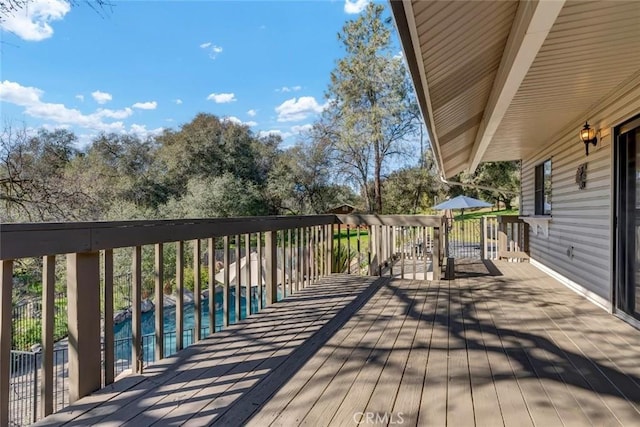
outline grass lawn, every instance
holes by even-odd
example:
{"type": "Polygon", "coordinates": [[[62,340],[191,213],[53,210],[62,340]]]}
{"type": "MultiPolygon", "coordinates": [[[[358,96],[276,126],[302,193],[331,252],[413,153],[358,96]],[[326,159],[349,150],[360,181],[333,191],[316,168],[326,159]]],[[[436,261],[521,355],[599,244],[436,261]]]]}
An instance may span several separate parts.
{"type": "MultiPolygon", "coordinates": [[[[338,232],[334,233],[333,241],[334,247],[337,247],[338,244],[347,245],[347,230],[343,227],[338,234],[338,232]]],[[[367,251],[369,239],[368,230],[366,229],[360,229],[359,233],[360,237],[360,248],[363,253],[367,251]]],[[[356,229],[349,229],[350,245],[353,251],[357,251],[357,242],[358,238],[356,229]]]]}
{"type": "Polygon", "coordinates": [[[458,214],[454,215],[454,221],[463,221],[475,219],[480,218],[483,216],[492,215],[518,215],[520,210],[516,209],[493,211],[489,208],[484,208],[471,212],[466,212],[462,216],[459,209],[454,211],[458,214]]]}

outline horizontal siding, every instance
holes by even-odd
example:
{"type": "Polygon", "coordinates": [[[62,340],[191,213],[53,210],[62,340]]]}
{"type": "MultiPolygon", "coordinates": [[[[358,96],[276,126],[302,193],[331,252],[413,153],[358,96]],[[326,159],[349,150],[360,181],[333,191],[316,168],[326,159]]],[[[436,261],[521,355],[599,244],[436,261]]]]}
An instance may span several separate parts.
{"type": "Polygon", "coordinates": [[[530,234],[530,248],[532,257],[555,271],[611,302],[611,280],[612,276],[611,241],[612,189],[611,185],[612,165],[612,137],[613,127],[640,113],[640,73],[633,78],[620,87],[587,115],[589,122],[602,132],[597,147],[590,146],[590,154],[586,158],[583,144],[579,141],[578,132],[582,124],[579,120],[563,127],[564,131],[553,138],[534,155],[523,158],[522,167],[522,212],[527,215],[534,215],[534,167],[547,159],[552,158],[552,219],[549,224],[549,236],[530,234]],[[577,166],[587,162],[587,187],[583,190],[579,190],[575,181],[577,166]],[[567,254],[568,247],[573,247],[574,258],[570,258],[567,254]]]}

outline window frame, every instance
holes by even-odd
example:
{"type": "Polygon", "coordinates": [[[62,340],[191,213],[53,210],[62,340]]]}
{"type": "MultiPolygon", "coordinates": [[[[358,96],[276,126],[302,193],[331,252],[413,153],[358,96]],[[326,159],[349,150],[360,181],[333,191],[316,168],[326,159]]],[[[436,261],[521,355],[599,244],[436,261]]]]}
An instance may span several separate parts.
{"type": "Polygon", "coordinates": [[[552,196],[552,159],[549,158],[535,166],[534,183],[534,200],[535,204],[534,211],[536,216],[551,216],[552,210],[552,202],[551,204],[552,196]],[[549,209],[545,211],[545,199],[547,195],[546,189],[548,188],[548,201],[549,209]],[[549,171],[547,175],[546,170],[547,163],[549,164],[549,171]],[[548,181],[548,186],[544,184],[548,181]]]}

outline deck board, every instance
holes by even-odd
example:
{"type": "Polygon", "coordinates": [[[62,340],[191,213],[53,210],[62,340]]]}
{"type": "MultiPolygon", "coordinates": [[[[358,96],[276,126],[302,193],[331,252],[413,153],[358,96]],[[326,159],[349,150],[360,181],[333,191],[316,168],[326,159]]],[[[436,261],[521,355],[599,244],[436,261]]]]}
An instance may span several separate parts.
{"type": "Polygon", "coordinates": [[[42,421],[39,425],[235,425],[266,426],[318,425],[349,426],[359,422],[369,425],[477,425],[481,426],[566,425],[636,425],[640,417],[640,366],[637,362],[640,332],[580,297],[528,263],[495,262],[493,266],[456,261],[457,277],[452,281],[405,280],[395,277],[381,279],[339,275],[331,276],[277,304],[147,369],[143,375],[130,376],[42,421]]]}

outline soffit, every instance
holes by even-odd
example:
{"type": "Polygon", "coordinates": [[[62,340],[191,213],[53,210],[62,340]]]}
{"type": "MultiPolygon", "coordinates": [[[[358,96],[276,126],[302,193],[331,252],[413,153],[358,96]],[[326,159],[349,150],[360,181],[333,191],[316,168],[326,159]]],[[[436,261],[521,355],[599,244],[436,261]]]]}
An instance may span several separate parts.
{"type": "Polygon", "coordinates": [[[550,143],[552,138],[566,130],[575,132],[577,138],[580,122],[590,119],[589,112],[594,110],[620,86],[640,72],[640,2],[607,1],[593,2],[569,1],[564,6],[505,114],[483,157],[482,161],[513,160],[528,157],[544,146],[550,143]]]}

